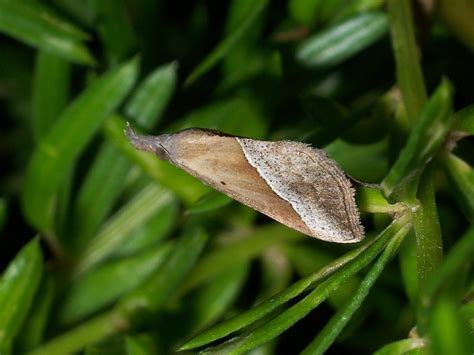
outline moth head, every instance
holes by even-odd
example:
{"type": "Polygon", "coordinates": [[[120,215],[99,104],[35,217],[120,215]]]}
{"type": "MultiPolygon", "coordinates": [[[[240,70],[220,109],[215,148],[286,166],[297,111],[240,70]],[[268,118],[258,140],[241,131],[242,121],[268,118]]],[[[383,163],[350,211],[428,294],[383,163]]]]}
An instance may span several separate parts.
{"type": "Polygon", "coordinates": [[[136,149],[152,152],[156,154],[161,160],[170,160],[171,158],[169,152],[169,143],[171,135],[165,134],[158,136],[146,136],[138,134],[135,131],[131,126],[129,122],[127,122],[127,127],[125,132],[129,140],[136,149]]]}

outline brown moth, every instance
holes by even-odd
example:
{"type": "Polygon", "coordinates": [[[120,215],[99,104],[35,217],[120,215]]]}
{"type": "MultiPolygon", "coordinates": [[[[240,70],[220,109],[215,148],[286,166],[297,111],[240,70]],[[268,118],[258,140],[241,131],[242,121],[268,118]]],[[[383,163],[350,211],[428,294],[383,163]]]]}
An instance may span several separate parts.
{"type": "Polygon", "coordinates": [[[363,239],[364,234],[354,196],[355,191],[346,175],[325,152],[302,143],[287,141],[263,141],[226,135],[217,131],[202,129],[188,129],[172,134],[165,134],[158,136],[144,136],[136,134],[132,128],[128,125],[126,133],[131,143],[138,149],[154,152],[160,159],[167,160],[219,191],[283,224],[310,236],[326,241],[342,243],[353,243],[363,239]]]}

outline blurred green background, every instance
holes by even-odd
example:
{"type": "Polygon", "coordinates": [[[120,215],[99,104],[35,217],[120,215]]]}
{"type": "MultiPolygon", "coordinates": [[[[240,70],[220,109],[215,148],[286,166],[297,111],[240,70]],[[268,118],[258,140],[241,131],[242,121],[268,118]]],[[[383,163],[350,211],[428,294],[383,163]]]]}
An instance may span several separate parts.
{"type": "Polygon", "coordinates": [[[237,0],[227,1],[93,0],[0,0],[0,354],[70,354],[164,354],[186,352],[277,354],[374,353],[472,354],[474,350],[474,169],[474,54],[474,4],[468,0],[409,1],[405,0],[237,0]],[[212,190],[187,174],[148,153],[135,151],[122,132],[128,120],[141,132],[154,135],[190,127],[202,127],[258,139],[304,141],[327,151],[352,178],[381,185],[381,190],[358,185],[357,199],[367,237],[360,245],[336,245],[303,236],[212,190]]]}

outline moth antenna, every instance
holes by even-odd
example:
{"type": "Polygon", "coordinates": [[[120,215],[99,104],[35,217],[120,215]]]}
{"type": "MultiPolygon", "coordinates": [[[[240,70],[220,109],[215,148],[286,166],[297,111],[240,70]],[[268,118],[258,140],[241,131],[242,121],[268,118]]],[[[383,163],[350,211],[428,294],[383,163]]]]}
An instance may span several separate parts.
{"type": "Polygon", "coordinates": [[[140,150],[152,152],[156,154],[160,159],[165,160],[169,160],[169,155],[166,149],[164,148],[163,143],[165,139],[169,138],[168,134],[157,136],[149,136],[137,134],[128,121],[126,124],[125,134],[130,142],[135,148],[140,150]]]}

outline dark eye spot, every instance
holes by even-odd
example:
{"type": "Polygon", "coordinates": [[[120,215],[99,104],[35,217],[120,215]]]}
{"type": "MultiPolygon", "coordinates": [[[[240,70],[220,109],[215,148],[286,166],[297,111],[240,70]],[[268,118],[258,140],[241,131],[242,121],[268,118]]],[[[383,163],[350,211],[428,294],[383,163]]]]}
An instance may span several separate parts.
{"type": "Polygon", "coordinates": [[[227,184],[223,181],[219,182],[223,185],[225,185],[227,184]]]}

